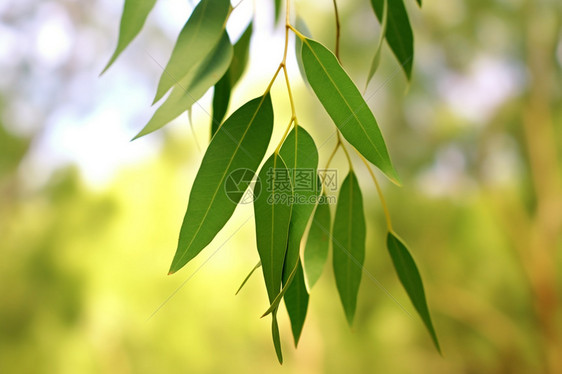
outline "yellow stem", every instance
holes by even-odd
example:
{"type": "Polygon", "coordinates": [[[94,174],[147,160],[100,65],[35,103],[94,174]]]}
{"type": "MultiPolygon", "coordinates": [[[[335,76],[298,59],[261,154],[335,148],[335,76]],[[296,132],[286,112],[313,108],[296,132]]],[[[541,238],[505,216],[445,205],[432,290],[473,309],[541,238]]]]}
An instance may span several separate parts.
{"type": "Polygon", "coordinates": [[[337,56],[338,62],[340,59],[339,55],[340,39],[340,24],[338,8],[336,0],[333,0],[334,9],[336,24],[336,32],[335,53],[336,58],[337,56]]]}

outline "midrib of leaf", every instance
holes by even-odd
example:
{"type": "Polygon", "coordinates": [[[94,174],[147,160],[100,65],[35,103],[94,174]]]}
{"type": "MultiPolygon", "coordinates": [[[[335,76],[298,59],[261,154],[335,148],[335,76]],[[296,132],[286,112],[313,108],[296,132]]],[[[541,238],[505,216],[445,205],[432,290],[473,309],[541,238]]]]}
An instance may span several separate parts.
{"type": "Polygon", "coordinates": [[[337,86],[328,72],[309,43],[307,39],[304,39],[304,43],[306,43],[314,56],[322,68],[328,78],[337,91],[340,96],[343,100],[350,111],[355,118],[361,129],[362,130],[380,158],[384,160],[384,158],[381,154],[377,147],[372,141],[369,135],[366,131],[363,125],[357,116],[357,115],[348,102],[337,86]]]}
{"type": "MultiPolygon", "coordinates": [[[[271,266],[270,277],[270,284],[274,284],[273,272],[274,264],[274,239],[275,205],[273,199],[272,210],[271,228],[270,249],[270,262],[271,266]]],[[[276,167],[278,154],[275,154],[273,162],[273,176],[272,183],[273,181],[272,194],[274,200],[275,198],[275,169],[276,167]]]]}
{"type": "MultiPolygon", "coordinates": [[[[353,198],[353,178],[350,178],[350,186],[349,199],[350,203],[349,206],[348,225],[349,229],[348,242],[348,249],[349,253],[348,256],[353,256],[352,249],[352,235],[353,231],[352,220],[353,198]]],[[[346,273],[347,275],[347,285],[348,291],[347,295],[349,300],[347,301],[351,301],[351,279],[350,266],[351,262],[349,257],[346,262],[347,262],[347,269],[346,273]]]]}
{"type": "Polygon", "coordinates": [[[205,213],[190,242],[186,248],[186,250],[177,262],[181,263],[187,254],[190,247],[197,236],[206,219],[211,207],[214,203],[217,194],[224,182],[226,174],[230,167],[247,133],[252,125],[254,120],[262,105],[266,95],[264,95],[261,100],[248,125],[236,147],[234,152],[221,178],[220,182],[218,186],[214,192],[210,203],[207,207],[205,213]]]}

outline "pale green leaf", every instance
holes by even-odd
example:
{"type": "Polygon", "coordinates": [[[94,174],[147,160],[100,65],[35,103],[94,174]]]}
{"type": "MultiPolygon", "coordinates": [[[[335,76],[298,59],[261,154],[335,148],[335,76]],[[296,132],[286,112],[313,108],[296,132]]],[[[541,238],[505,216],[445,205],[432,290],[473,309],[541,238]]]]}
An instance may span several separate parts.
{"type": "MultiPolygon", "coordinates": [[[[309,85],[306,75],[302,58],[302,44],[303,44],[301,39],[297,37],[295,40],[295,50],[298,67],[301,75],[305,83],[305,84],[309,85]]],[[[304,20],[298,16],[297,17],[295,23],[296,28],[298,29],[301,34],[305,36],[310,38],[311,34],[304,20]]]]}
{"type": "Polygon", "coordinates": [[[169,60],[163,72],[159,81],[154,103],[158,101],[171,88],[178,83],[207,56],[212,52],[215,46],[223,34],[227,18],[229,14],[231,6],[229,0],[202,0],[193,11],[189,19],[181,30],[169,60]]]}
{"type": "Polygon", "coordinates": [[[245,190],[251,182],[251,177],[235,181],[236,189],[235,193],[225,188],[228,178],[233,178],[233,172],[240,169],[246,169],[252,177],[264,156],[270,140],[273,126],[273,112],[271,100],[269,93],[250,101],[233,113],[219,129],[211,141],[205,154],[191,190],[187,211],[184,218],[179,238],[178,247],[170,269],[170,273],[177,271],[206,247],[227,222],[232,215],[245,190]]]}
{"type": "Polygon", "coordinates": [[[356,309],[357,299],[365,256],[366,227],[363,206],[362,196],[358,181],[354,173],[350,171],[342,184],[339,194],[332,233],[333,261],[334,275],[338,291],[348,323],[352,325],[356,309]]]}
{"type": "Polygon", "coordinates": [[[239,287],[235,294],[236,295],[238,294],[245,285],[247,282],[251,277],[255,271],[261,267],[261,261],[257,261],[259,262],[253,267],[249,273],[245,278],[239,287]]]}
{"type": "Polygon", "coordinates": [[[157,0],[125,0],[125,2],[120,24],[119,36],[117,46],[113,54],[101,74],[103,74],[113,63],[117,58],[139,33],[141,30],[150,12],[153,8],[157,0]]]}
{"type": "Polygon", "coordinates": [[[312,288],[319,278],[322,272],[328,257],[330,238],[331,217],[329,204],[319,202],[314,213],[307,240],[304,252],[304,267],[309,287],[312,288]]]}
{"type": "Polygon", "coordinates": [[[135,138],[135,139],[150,133],[159,129],[186,111],[190,109],[195,102],[201,98],[210,87],[217,82],[227,69],[232,59],[233,50],[228,37],[225,31],[222,38],[216,46],[212,54],[208,56],[177,85],[173,89],[171,93],[161,106],[157,109],[148,123],[135,138]]]}
{"type": "Polygon", "coordinates": [[[434,328],[432,322],[428,308],[423,285],[421,277],[414,260],[404,243],[390,231],[387,236],[387,246],[399,279],[406,291],[411,301],[426,327],[430,335],[437,350],[441,352],[437,336],[434,328]]]}
{"type": "Polygon", "coordinates": [[[385,37],[390,47],[401,66],[408,80],[410,80],[411,76],[413,61],[414,50],[413,41],[413,35],[408,15],[404,5],[403,0],[371,0],[372,6],[379,21],[384,20],[384,3],[388,2],[387,19],[387,25],[385,29],[385,37]]]}
{"type": "Polygon", "coordinates": [[[332,52],[321,44],[308,38],[303,38],[302,56],[307,78],[316,95],[342,134],[365,158],[371,162],[387,175],[393,181],[399,184],[399,178],[390,160],[386,146],[375,117],[352,80],[343,69],[332,52]]]}

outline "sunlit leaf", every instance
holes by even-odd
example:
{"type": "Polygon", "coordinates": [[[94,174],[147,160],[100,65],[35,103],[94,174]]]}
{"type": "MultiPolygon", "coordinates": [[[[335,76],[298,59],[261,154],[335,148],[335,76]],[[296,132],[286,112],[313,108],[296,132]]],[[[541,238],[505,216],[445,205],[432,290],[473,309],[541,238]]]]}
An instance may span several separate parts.
{"type": "Polygon", "coordinates": [[[205,154],[191,190],[188,206],[181,229],[177,250],[170,269],[170,273],[177,271],[206,247],[227,222],[232,215],[245,190],[251,182],[251,178],[244,178],[235,182],[236,191],[227,191],[225,184],[235,170],[246,169],[252,177],[263,158],[271,137],[273,125],[273,112],[271,100],[269,93],[264,96],[251,100],[232,114],[219,129],[211,141],[205,154]]]}
{"type": "Polygon", "coordinates": [[[143,136],[159,129],[192,107],[192,105],[204,95],[210,87],[217,82],[227,69],[232,59],[233,50],[228,37],[225,31],[222,37],[212,53],[208,56],[177,85],[173,89],[171,93],[161,106],[157,109],[148,123],[135,138],[143,136]]]}
{"type": "Polygon", "coordinates": [[[275,298],[280,291],[281,287],[283,266],[285,258],[292,207],[290,203],[290,197],[292,193],[288,170],[285,163],[278,154],[274,153],[265,163],[259,173],[258,177],[261,183],[261,192],[254,202],[254,210],[257,246],[262,266],[266,287],[270,302],[275,298]]]}
{"type": "MultiPolygon", "coordinates": [[[[319,278],[322,272],[328,257],[330,239],[331,217],[329,204],[321,203],[316,207],[308,235],[304,252],[304,266],[309,287],[312,288],[319,278]]],[[[322,196],[325,200],[325,195],[322,196]]]]}
{"type": "MultiPolygon", "coordinates": [[[[401,66],[408,80],[411,78],[411,74],[413,62],[414,49],[413,42],[413,35],[408,15],[404,5],[403,0],[371,0],[372,6],[379,21],[384,20],[384,3],[387,2],[388,9],[387,14],[387,24],[385,32],[385,37],[390,47],[401,66]]],[[[421,5],[421,1],[418,3],[421,5]]]]}
{"type": "Polygon", "coordinates": [[[249,273],[245,278],[239,287],[235,294],[236,295],[238,294],[245,285],[247,282],[251,277],[255,271],[261,267],[261,261],[257,261],[259,262],[253,267],[249,273]]]}
{"type": "Polygon", "coordinates": [[[357,299],[365,256],[366,227],[363,206],[362,196],[358,181],[354,173],[350,171],[341,186],[338,198],[337,207],[332,231],[333,265],[336,284],[348,323],[352,325],[356,309],[357,299]]]}
{"type": "Polygon", "coordinates": [[[231,92],[234,87],[242,75],[246,67],[249,54],[250,41],[253,28],[252,23],[250,23],[238,41],[234,45],[232,61],[230,67],[220,80],[216,84],[214,89],[213,98],[211,122],[211,138],[222,122],[227,112],[230,100],[231,92]]]}
{"type": "Polygon", "coordinates": [[[286,307],[290,318],[295,347],[298,343],[306,316],[309,297],[304,280],[304,276],[300,259],[300,244],[308,222],[316,204],[319,185],[317,181],[318,152],[314,141],[305,129],[296,125],[284,141],[280,154],[289,169],[293,188],[293,207],[290,225],[288,243],[283,272],[283,286],[288,285],[284,297],[286,307]],[[293,278],[289,276],[294,272],[293,278]]]}
{"type": "Polygon", "coordinates": [[[169,60],[160,78],[154,102],[156,102],[171,88],[178,83],[195,67],[207,56],[211,53],[223,33],[231,5],[229,0],[202,0],[195,8],[179,35],[169,60]]]}
{"type": "Polygon", "coordinates": [[[102,74],[108,69],[123,51],[140,32],[150,12],[153,8],[157,0],[125,0],[124,8],[121,19],[118,42],[115,50],[109,61],[101,73],[102,74]]]}
{"type": "Polygon", "coordinates": [[[390,160],[386,146],[376,120],[373,114],[357,88],[350,78],[340,65],[333,53],[321,44],[313,40],[307,38],[303,39],[302,56],[307,78],[316,95],[342,134],[364,157],[380,169],[392,180],[399,183],[399,178],[390,160]]]}
{"type": "Polygon", "coordinates": [[[440,353],[440,348],[437,336],[433,326],[428,308],[423,285],[422,280],[414,260],[404,243],[394,234],[389,232],[387,236],[387,246],[395,268],[399,278],[417,312],[420,316],[430,334],[436,348],[440,353]]]}
{"type": "Polygon", "coordinates": [[[380,63],[380,59],[382,54],[382,47],[384,39],[385,39],[388,21],[388,4],[390,0],[382,0],[383,2],[382,18],[379,38],[375,52],[367,78],[366,83],[367,86],[377,70],[380,63]]]}

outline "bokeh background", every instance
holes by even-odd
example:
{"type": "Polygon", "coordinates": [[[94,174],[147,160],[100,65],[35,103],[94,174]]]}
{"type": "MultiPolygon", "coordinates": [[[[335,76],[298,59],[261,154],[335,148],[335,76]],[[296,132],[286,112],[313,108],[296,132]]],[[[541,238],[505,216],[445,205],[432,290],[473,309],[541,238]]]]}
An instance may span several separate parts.
{"type": "MultiPolygon", "coordinates": [[[[154,112],[149,105],[158,79],[178,33],[195,5],[187,0],[159,0],[141,34],[107,73],[98,77],[115,46],[122,2],[109,0],[3,0],[0,7],[0,373],[372,373],[562,373],[562,311],[560,303],[562,251],[562,4],[559,0],[426,1],[421,11],[412,0],[405,1],[414,28],[416,53],[412,83],[408,84],[386,45],[381,67],[366,93],[404,183],[402,189],[382,181],[396,229],[409,244],[424,279],[428,299],[443,350],[443,358],[436,351],[395,276],[384,245],[384,219],[366,170],[357,162],[368,218],[367,269],[380,284],[364,274],[354,328],[347,327],[329,264],[312,292],[308,316],[298,350],[294,350],[286,314],[280,317],[286,363],[278,366],[271,341],[269,320],[258,318],[268,305],[260,272],[255,274],[238,297],[233,294],[257,260],[251,206],[240,206],[227,226],[198,258],[172,277],[167,275],[193,179],[209,137],[209,93],[194,110],[192,130],[185,115],[155,134],[130,142],[154,112]]],[[[235,40],[256,12],[249,70],[234,93],[231,110],[261,93],[282,57],[283,28],[274,25],[272,1],[244,1],[236,10],[227,29],[235,40]]],[[[339,1],[342,20],[342,62],[359,87],[363,87],[380,29],[367,0],[339,1]]],[[[299,75],[292,51],[289,65],[300,121],[315,137],[323,165],[335,142],[333,125],[299,75]]],[[[307,23],[314,37],[333,48],[335,33],[332,1],[294,0],[295,10],[307,23]]],[[[273,89],[276,120],[274,139],[279,139],[290,112],[281,79],[273,89]]],[[[347,169],[341,154],[335,160],[342,181],[347,169]]]]}

